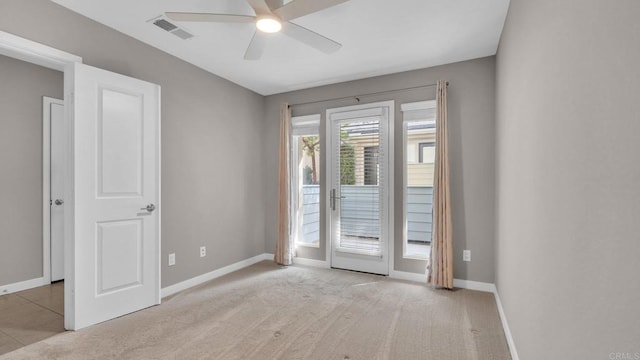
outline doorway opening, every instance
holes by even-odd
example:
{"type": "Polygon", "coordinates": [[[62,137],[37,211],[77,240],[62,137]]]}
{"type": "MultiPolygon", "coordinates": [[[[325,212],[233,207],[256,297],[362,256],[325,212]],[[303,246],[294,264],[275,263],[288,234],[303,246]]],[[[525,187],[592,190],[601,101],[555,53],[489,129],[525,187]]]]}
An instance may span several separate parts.
{"type": "Polygon", "coordinates": [[[52,190],[63,199],[64,185],[64,172],[59,159],[52,158],[51,146],[64,149],[64,140],[53,138],[51,134],[64,135],[64,110],[62,100],[54,99],[64,97],[63,72],[1,55],[0,64],[3,74],[3,80],[0,84],[2,119],[0,123],[0,162],[3,172],[0,176],[0,186],[10,190],[3,194],[3,207],[0,211],[0,299],[0,354],[31,344],[64,331],[64,236],[52,237],[51,229],[63,229],[63,214],[60,210],[55,214],[51,212],[50,197],[52,190]],[[53,178],[59,186],[52,185],[53,178]]]}

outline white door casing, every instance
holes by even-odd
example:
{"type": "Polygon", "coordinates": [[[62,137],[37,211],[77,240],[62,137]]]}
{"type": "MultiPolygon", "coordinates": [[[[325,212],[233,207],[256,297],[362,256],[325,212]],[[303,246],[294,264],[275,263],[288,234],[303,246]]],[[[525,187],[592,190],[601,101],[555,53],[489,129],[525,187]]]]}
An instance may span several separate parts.
{"type": "MultiPolygon", "coordinates": [[[[43,224],[42,247],[43,276],[41,277],[2,286],[1,293],[11,293],[49,284],[51,280],[51,256],[50,247],[51,243],[50,232],[50,217],[51,211],[50,198],[50,129],[49,114],[43,114],[43,158],[42,186],[43,184],[42,220],[43,224]]],[[[67,65],[77,62],[82,63],[82,57],[33,41],[0,30],[0,54],[5,56],[59,71],[67,71],[67,65]]],[[[68,239],[65,236],[65,252],[68,239]]],[[[68,175],[66,169],[64,175],[68,175]]]]}
{"type": "MultiPolygon", "coordinates": [[[[327,205],[327,222],[329,238],[331,267],[388,275],[392,257],[393,212],[393,167],[391,163],[393,147],[393,130],[394,100],[376,103],[328,109],[326,114],[328,139],[327,143],[331,150],[326,152],[327,160],[327,178],[330,184],[327,205]],[[362,230],[366,225],[358,223],[359,219],[350,219],[351,225],[342,222],[342,215],[349,216],[345,207],[344,213],[341,205],[346,204],[361,211],[360,204],[356,198],[363,198],[362,194],[347,194],[348,186],[341,185],[340,167],[341,146],[345,129],[354,124],[357,129],[363,123],[370,123],[362,128],[366,132],[377,132],[375,140],[368,140],[378,147],[379,170],[375,181],[379,186],[369,186],[360,184],[360,190],[354,188],[351,192],[363,190],[370,201],[366,203],[364,212],[369,211],[365,217],[377,212],[375,226],[379,232],[375,237],[362,230]],[[355,227],[355,232],[362,236],[355,236],[340,233],[349,227],[355,227]],[[377,206],[371,207],[375,202],[379,202],[377,206]],[[367,247],[366,242],[373,245],[367,247]],[[372,193],[376,200],[371,199],[372,193]]],[[[360,166],[364,166],[366,155],[362,153],[356,162],[361,162],[360,166]]],[[[356,176],[366,177],[366,171],[361,168],[354,171],[365,172],[356,176]]],[[[355,151],[362,152],[363,148],[355,151]]]]}
{"type": "Polygon", "coordinates": [[[114,318],[160,303],[160,86],[75,62],[65,69],[65,108],[69,112],[66,117],[73,138],[68,143],[69,163],[67,174],[71,180],[66,185],[65,198],[66,202],[65,235],[67,239],[65,256],[74,260],[66,262],[65,297],[65,328],[74,330],[114,318]]]}
{"type": "Polygon", "coordinates": [[[44,97],[44,106],[50,126],[50,184],[44,184],[50,186],[50,221],[51,281],[58,281],[64,279],[64,213],[65,209],[64,198],[64,169],[66,141],[64,122],[64,102],[61,100],[44,97]]]}

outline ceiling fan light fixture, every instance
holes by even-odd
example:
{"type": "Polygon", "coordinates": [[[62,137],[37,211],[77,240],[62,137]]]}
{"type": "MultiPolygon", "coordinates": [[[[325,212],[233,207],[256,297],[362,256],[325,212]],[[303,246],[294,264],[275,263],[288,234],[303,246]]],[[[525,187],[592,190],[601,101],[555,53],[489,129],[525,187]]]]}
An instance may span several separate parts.
{"type": "Polygon", "coordinates": [[[282,28],[282,24],[279,19],[273,16],[259,16],[256,22],[257,29],[263,32],[268,33],[275,33],[279,32],[282,28]]]}

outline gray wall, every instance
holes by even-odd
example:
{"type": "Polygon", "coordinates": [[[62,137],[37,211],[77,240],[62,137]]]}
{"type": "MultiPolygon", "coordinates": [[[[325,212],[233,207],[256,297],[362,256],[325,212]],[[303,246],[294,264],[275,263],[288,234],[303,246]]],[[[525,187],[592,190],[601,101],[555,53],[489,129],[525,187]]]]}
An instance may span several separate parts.
{"type": "Polygon", "coordinates": [[[261,177],[263,162],[261,158],[264,97],[198,68],[46,0],[2,0],[0,15],[0,29],[81,56],[87,64],[162,85],[162,286],[167,286],[259,254],[264,253],[264,208],[255,204],[263,204],[262,181],[261,177]],[[175,251],[177,265],[167,267],[167,254],[175,251]],[[202,244],[207,246],[207,256],[199,259],[199,248],[202,244]],[[256,226],[244,226],[248,218],[256,226]]]}
{"type": "Polygon", "coordinates": [[[640,167],[638,160],[640,152],[640,2],[633,0],[604,1],[598,0],[512,0],[497,58],[497,222],[496,269],[497,285],[510,327],[521,359],[614,359],[617,353],[630,353],[632,358],[640,353],[640,167]]]}
{"type": "MultiPolygon", "coordinates": [[[[450,142],[454,236],[455,278],[494,283],[494,122],[495,92],[495,57],[489,57],[453,64],[286,93],[267,97],[264,153],[268,154],[264,175],[263,190],[266,195],[265,212],[267,216],[265,223],[266,247],[270,253],[275,250],[277,195],[277,158],[279,135],[279,107],[282,102],[297,103],[377,92],[435,83],[439,78],[451,82],[448,89],[449,101],[450,142]],[[462,261],[462,249],[471,249],[473,262],[467,263],[462,261]]],[[[361,103],[381,101],[392,99],[396,101],[395,128],[395,208],[402,209],[402,119],[399,103],[434,99],[436,90],[432,88],[398,92],[376,96],[362,97],[361,103]]],[[[397,210],[395,214],[395,270],[424,273],[425,261],[402,259],[402,212],[397,210]]],[[[294,107],[294,115],[322,114],[321,137],[325,137],[325,109],[355,104],[355,100],[342,100],[317,104],[294,107]]],[[[320,249],[300,248],[298,256],[325,260],[325,230],[321,226],[320,249]]],[[[326,174],[325,158],[321,156],[321,174],[326,174]]],[[[326,206],[327,196],[321,196],[321,206],[326,206]]],[[[328,195],[324,178],[321,190],[328,195]]],[[[325,213],[321,212],[321,222],[325,221],[325,213]]]]}
{"type": "Polygon", "coordinates": [[[0,206],[0,286],[41,277],[43,273],[43,248],[42,193],[43,143],[43,115],[42,96],[63,99],[63,77],[62,73],[6,57],[0,55],[0,186],[2,197],[2,206],[0,206]]]}

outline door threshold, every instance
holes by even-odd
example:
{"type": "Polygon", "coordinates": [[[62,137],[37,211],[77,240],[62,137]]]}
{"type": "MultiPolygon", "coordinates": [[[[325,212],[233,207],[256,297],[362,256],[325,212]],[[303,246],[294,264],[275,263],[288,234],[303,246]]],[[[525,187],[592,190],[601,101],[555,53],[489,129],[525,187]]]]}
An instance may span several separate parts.
{"type": "Polygon", "coordinates": [[[388,277],[388,275],[382,274],[356,270],[346,269],[334,267],[331,267],[331,269],[345,271],[354,272],[358,273],[374,275],[384,277],[388,277]]]}

